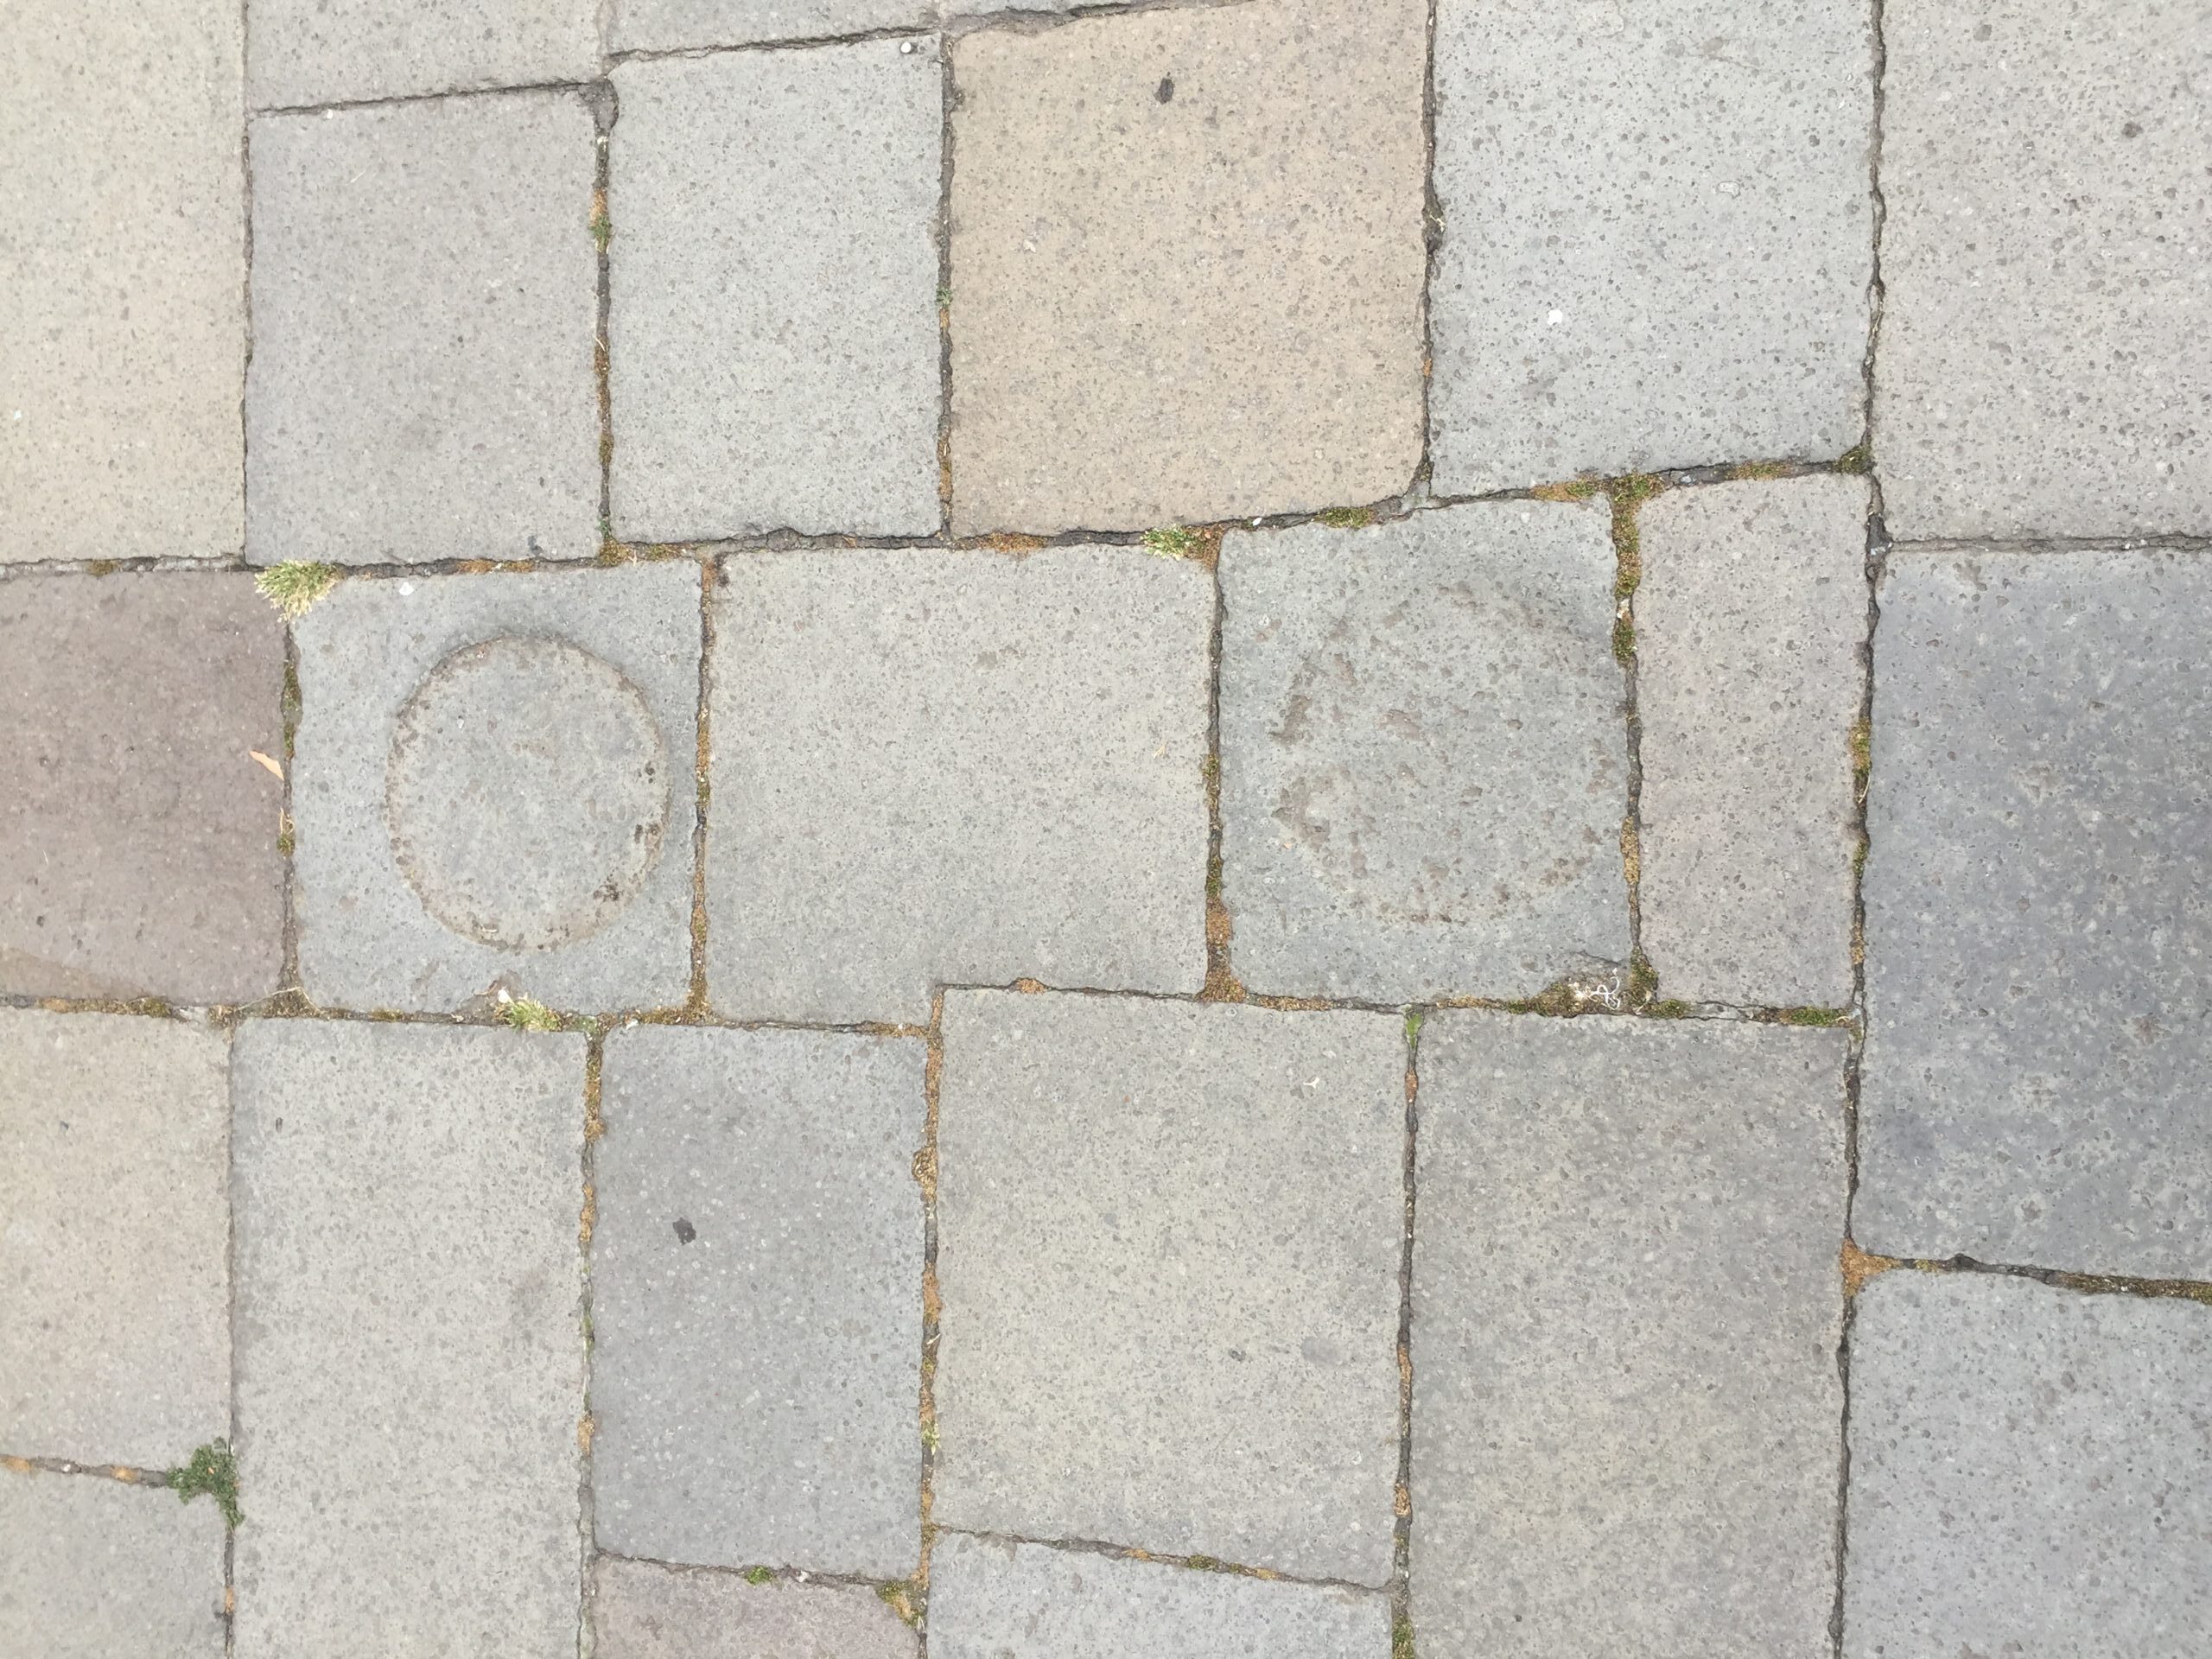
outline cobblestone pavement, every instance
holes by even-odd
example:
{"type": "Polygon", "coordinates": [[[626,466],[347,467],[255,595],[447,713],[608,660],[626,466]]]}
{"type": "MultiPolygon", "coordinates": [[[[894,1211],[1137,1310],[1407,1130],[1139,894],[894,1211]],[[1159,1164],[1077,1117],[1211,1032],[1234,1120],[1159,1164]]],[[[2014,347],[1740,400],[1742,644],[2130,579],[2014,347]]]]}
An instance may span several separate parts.
{"type": "Polygon", "coordinates": [[[15,9],[0,108],[0,1655],[33,1659],[2196,1659],[2212,1644],[2212,12],[2194,0],[97,0],[15,9]]]}

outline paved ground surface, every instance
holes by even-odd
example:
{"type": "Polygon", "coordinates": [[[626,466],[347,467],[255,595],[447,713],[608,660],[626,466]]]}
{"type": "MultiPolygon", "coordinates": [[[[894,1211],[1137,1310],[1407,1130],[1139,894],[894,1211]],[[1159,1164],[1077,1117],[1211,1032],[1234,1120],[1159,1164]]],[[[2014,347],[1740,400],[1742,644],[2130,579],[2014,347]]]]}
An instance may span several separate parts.
{"type": "Polygon", "coordinates": [[[106,0],[16,9],[0,108],[0,1653],[26,1657],[909,1659],[2196,1656],[2212,1647],[2212,14],[2186,0],[1691,0],[1636,16],[1597,0],[1258,0],[992,11],[978,0],[106,0]]]}

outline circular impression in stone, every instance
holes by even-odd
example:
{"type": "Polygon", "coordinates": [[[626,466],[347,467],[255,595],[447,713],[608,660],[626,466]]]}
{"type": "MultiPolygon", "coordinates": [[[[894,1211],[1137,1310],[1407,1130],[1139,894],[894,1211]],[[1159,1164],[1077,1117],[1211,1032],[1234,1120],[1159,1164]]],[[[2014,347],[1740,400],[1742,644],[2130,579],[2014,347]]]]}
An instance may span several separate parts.
{"type": "Polygon", "coordinates": [[[669,810],[667,769],[659,729],[639,688],[601,659],[564,640],[505,636],[466,647],[444,658],[420,683],[399,714],[386,768],[386,820],[394,855],[407,880],[431,915],[458,934],[486,944],[539,950],[576,942],[603,928],[636,893],[658,860],[669,810]]]}

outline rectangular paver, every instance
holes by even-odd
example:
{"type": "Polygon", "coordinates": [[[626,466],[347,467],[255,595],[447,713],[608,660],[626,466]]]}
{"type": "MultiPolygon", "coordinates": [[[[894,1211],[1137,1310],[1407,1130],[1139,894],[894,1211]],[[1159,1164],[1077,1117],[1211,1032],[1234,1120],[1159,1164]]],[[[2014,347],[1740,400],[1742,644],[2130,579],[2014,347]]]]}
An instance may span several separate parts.
{"type": "Polygon", "coordinates": [[[1510,1659],[1649,1653],[1814,1659],[1831,1652],[1842,1410],[1837,1352],[1844,1313],[1837,1255],[1844,1233],[1845,1033],[1711,1022],[1543,1018],[1471,1011],[1433,1014],[1419,1036],[1418,1212],[1413,1284],[1414,1408],[1412,1614],[1420,1650],[1510,1659]]]}
{"type": "Polygon", "coordinates": [[[938,1659],[1116,1659],[1139,1654],[1205,1659],[1264,1655],[1269,1659],[1387,1659],[1392,1643],[1389,1603],[1383,1596],[1339,1588],[1255,1578],[953,1534],[940,1538],[931,1557],[930,1649],[938,1659]]]}
{"type": "Polygon", "coordinates": [[[1611,0],[1440,0],[1435,37],[1436,183],[1444,220],[1431,297],[1435,357],[1430,415],[1435,489],[1456,495],[1527,486],[1536,481],[1763,457],[1834,457],[1860,441],[1873,234],[1870,154],[1875,101],[1869,0],[1821,0],[1748,12],[1733,0],[1687,0],[1630,20],[1611,0]]]}
{"type": "Polygon", "coordinates": [[[1852,734],[1864,706],[1869,589],[1865,567],[1870,490],[1862,479],[1825,475],[1669,492],[1643,506],[1637,522],[1643,575],[1634,598],[1642,782],[1639,806],[1642,944],[1666,997],[1742,1004],[1844,1007],[1853,1000],[1853,859],[1858,835],[1852,734]]]}
{"type": "Polygon", "coordinates": [[[1923,1654],[2187,1655],[2202,1650],[2212,1615],[2212,1308],[2188,1301],[2080,1294],[2018,1278],[1896,1271],[1877,1276],[1858,1298],[1851,1347],[1850,1534],[1843,1612],[1845,1659],[1923,1654]]]}
{"type": "Polygon", "coordinates": [[[173,1491],[89,1475],[0,1471],[0,1652],[43,1659],[220,1659],[226,1651],[223,1520],[211,1501],[181,1505],[173,1491]]]}
{"type": "Polygon", "coordinates": [[[239,1003],[274,992],[282,967],[283,868],[278,846],[283,786],[253,755],[281,756],[284,643],[280,621],[243,575],[170,572],[14,578],[0,587],[0,993],[89,997],[159,996],[190,1004],[239,1003]]]}
{"type": "Polygon", "coordinates": [[[599,415],[594,367],[598,265],[589,223],[595,162],[594,126],[580,94],[531,92],[427,100],[256,120],[253,126],[252,359],[246,388],[248,557],[258,564],[305,559],[345,563],[587,556],[599,548],[599,415]]]}
{"type": "Polygon", "coordinates": [[[622,114],[613,137],[610,346],[614,531],[626,540],[709,539],[766,529],[923,535],[938,528],[941,339],[937,314],[943,82],[936,43],[883,40],[839,47],[630,63],[613,73],[622,114]]]}
{"type": "Polygon", "coordinates": [[[8,185],[0,213],[0,293],[7,296],[8,325],[0,334],[0,561],[236,556],[243,539],[243,442],[238,404],[246,363],[241,9],[235,0],[170,0],[148,5],[31,5],[10,13],[8,96],[0,102],[0,155],[7,157],[8,185]]]}
{"type": "Polygon", "coordinates": [[[936,17],[933,0],[610,0],[609,41],[616,52],[653,51],[793,40],[824,40],[878,29],[925,27],[936,17]]]}
{"type": "Polygon", "coordinates": [[[623,1555],[730,1567],[766,1564],[891,1580],[915,1572],[920,1548],[923,1208],[912,1166],[925,1135],[924,1047],[920,1040],[817,1032],[636,1027],[608,1037],[602,1071],[603,1139],[594,1167],[597,1218],[592,1241],[595,1516],[600,1541],[623,1555]]]}
{"type": "Polygon", "coordinates": [[[135,1016],[0,1009],[0,1167],[10,1172],[4,1224],[0,1223],[0,1276],[9,1311],[0,1320],[0,1452],[160,1469],[183,1463],[195,1446],[228,1434],[230,1390],[227,1039],[219,1032],[176,1021],[135,1016]]]}
{"type": "Polygon", "coordinates": [[[1882,152],[1884,312],[1875,375],[1876,442],[1888,529],[1901,538],[2099,536],[2135,532],[2212,533],[2212,204],[2202,163],[2212,142],[2212,15],[2186,0],[1887,0],[1882,152]]]}
{"type": "Polygon", "coordinates": [[[464,7],[435,0],[254,0],[248,70],[251,99],[257,107],[318,105],[590,79],[599,72],[598,0],[472,0],[464,7]]]}
{"type": "Polygon", "coordinates": [[[687,1569],[601,1555],[593,1572],[594,1659],[763,1659],[763,1656],[800,1656],[811,1659],[917,1659],[918,1636],[870,1587],[778,1579],[757,1584],[733,1573],[687,1569]]]}
{"type": "Polygon", "coordinates": [[[1221,705],[1223,896],[1235,924],[1230,964],[1254,992],[1409,1001],[1442,995],[1531,995],[1561,976],[1628,958],[1627,880],[1619,842],[1628,801],[1624,680],[1612,652],[1614,557],[1604,504],[1516,503],[1463,506],[1351,531],[1317,527],[1229,535],[1224,548],[1221,705]]]}
{"type": "Polygon", "coordinates": [[[1875,650],[1873,751],[1866,880],[1868,1022],[1853,1235],[1870,1250],[2162,1276],[2212,1277],[2212,563],[2197,555],[1995,550],[1968,556],[1893,555],[1884,586],[1875,650]]]}
{"type": "Polygon", "coordinates": [[[244,1659],[574,1651],[581,1593],[580,1424],[585,1406],[580,1224],[585,1044],[581,1035],[357,1022],[268,1020],[244,1024],[234,1042],[238,1465],[248,1522],[236,1535],[236,1652],[244,1659]]]}
{"type": "Polygon", "coordinates": [[[1418,0],[1263,0],[1255,4],[1089,18],[1037,32],[987,29],[954,46],[950,456],[956,531],[1122,529],[1370,501],[1406,490],[1421,458],[1422,386],[1423,36],[1427,8],[1418,0]]]}
{"type": "Polygon", "coordinates": [[[1207,830],[1204,789],[1213,590],[1204,569],[1125,547],[1049,549],[1020,559],[980,551],[817,551],[741,556],[724,562],[715,594],[711,726],[715,785],[707,854],[709,990],[716,1007],[738,1016],[920,1021],[935,982],[1003,984],[1020,976],[1087,988],[1196,992],[1204,979],[1203,910],[1207,830]]]}
{"type": "Polygon", "coordinates": [[[1398,1440],[1397,1366],[1405,1120],[1402,1023],[1393,1014],[1276,1012],[1237,1006],[988,992],[945,997],[938,1151],[941,1323],[933,1516],[940,1524],[1035,1537],[1096,1540],[1380,1586],[1389,1575],[1398,1440]]]}

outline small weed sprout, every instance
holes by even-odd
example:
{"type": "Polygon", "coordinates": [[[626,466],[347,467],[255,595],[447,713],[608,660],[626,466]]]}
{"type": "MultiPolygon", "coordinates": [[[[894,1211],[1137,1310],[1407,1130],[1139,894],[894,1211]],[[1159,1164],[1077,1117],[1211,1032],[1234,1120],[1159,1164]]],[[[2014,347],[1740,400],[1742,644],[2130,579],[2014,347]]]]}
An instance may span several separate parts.
{"type": "Polygon", "coordinates": [[[186,1465],[167,1471],[166,1483],[186,1503],[202,1494],[213,1499],[229,1528],[236,1529],[242,1520],[235,1456],[226,1440],[218,1440],[197,1447],[186,1465]]]}

